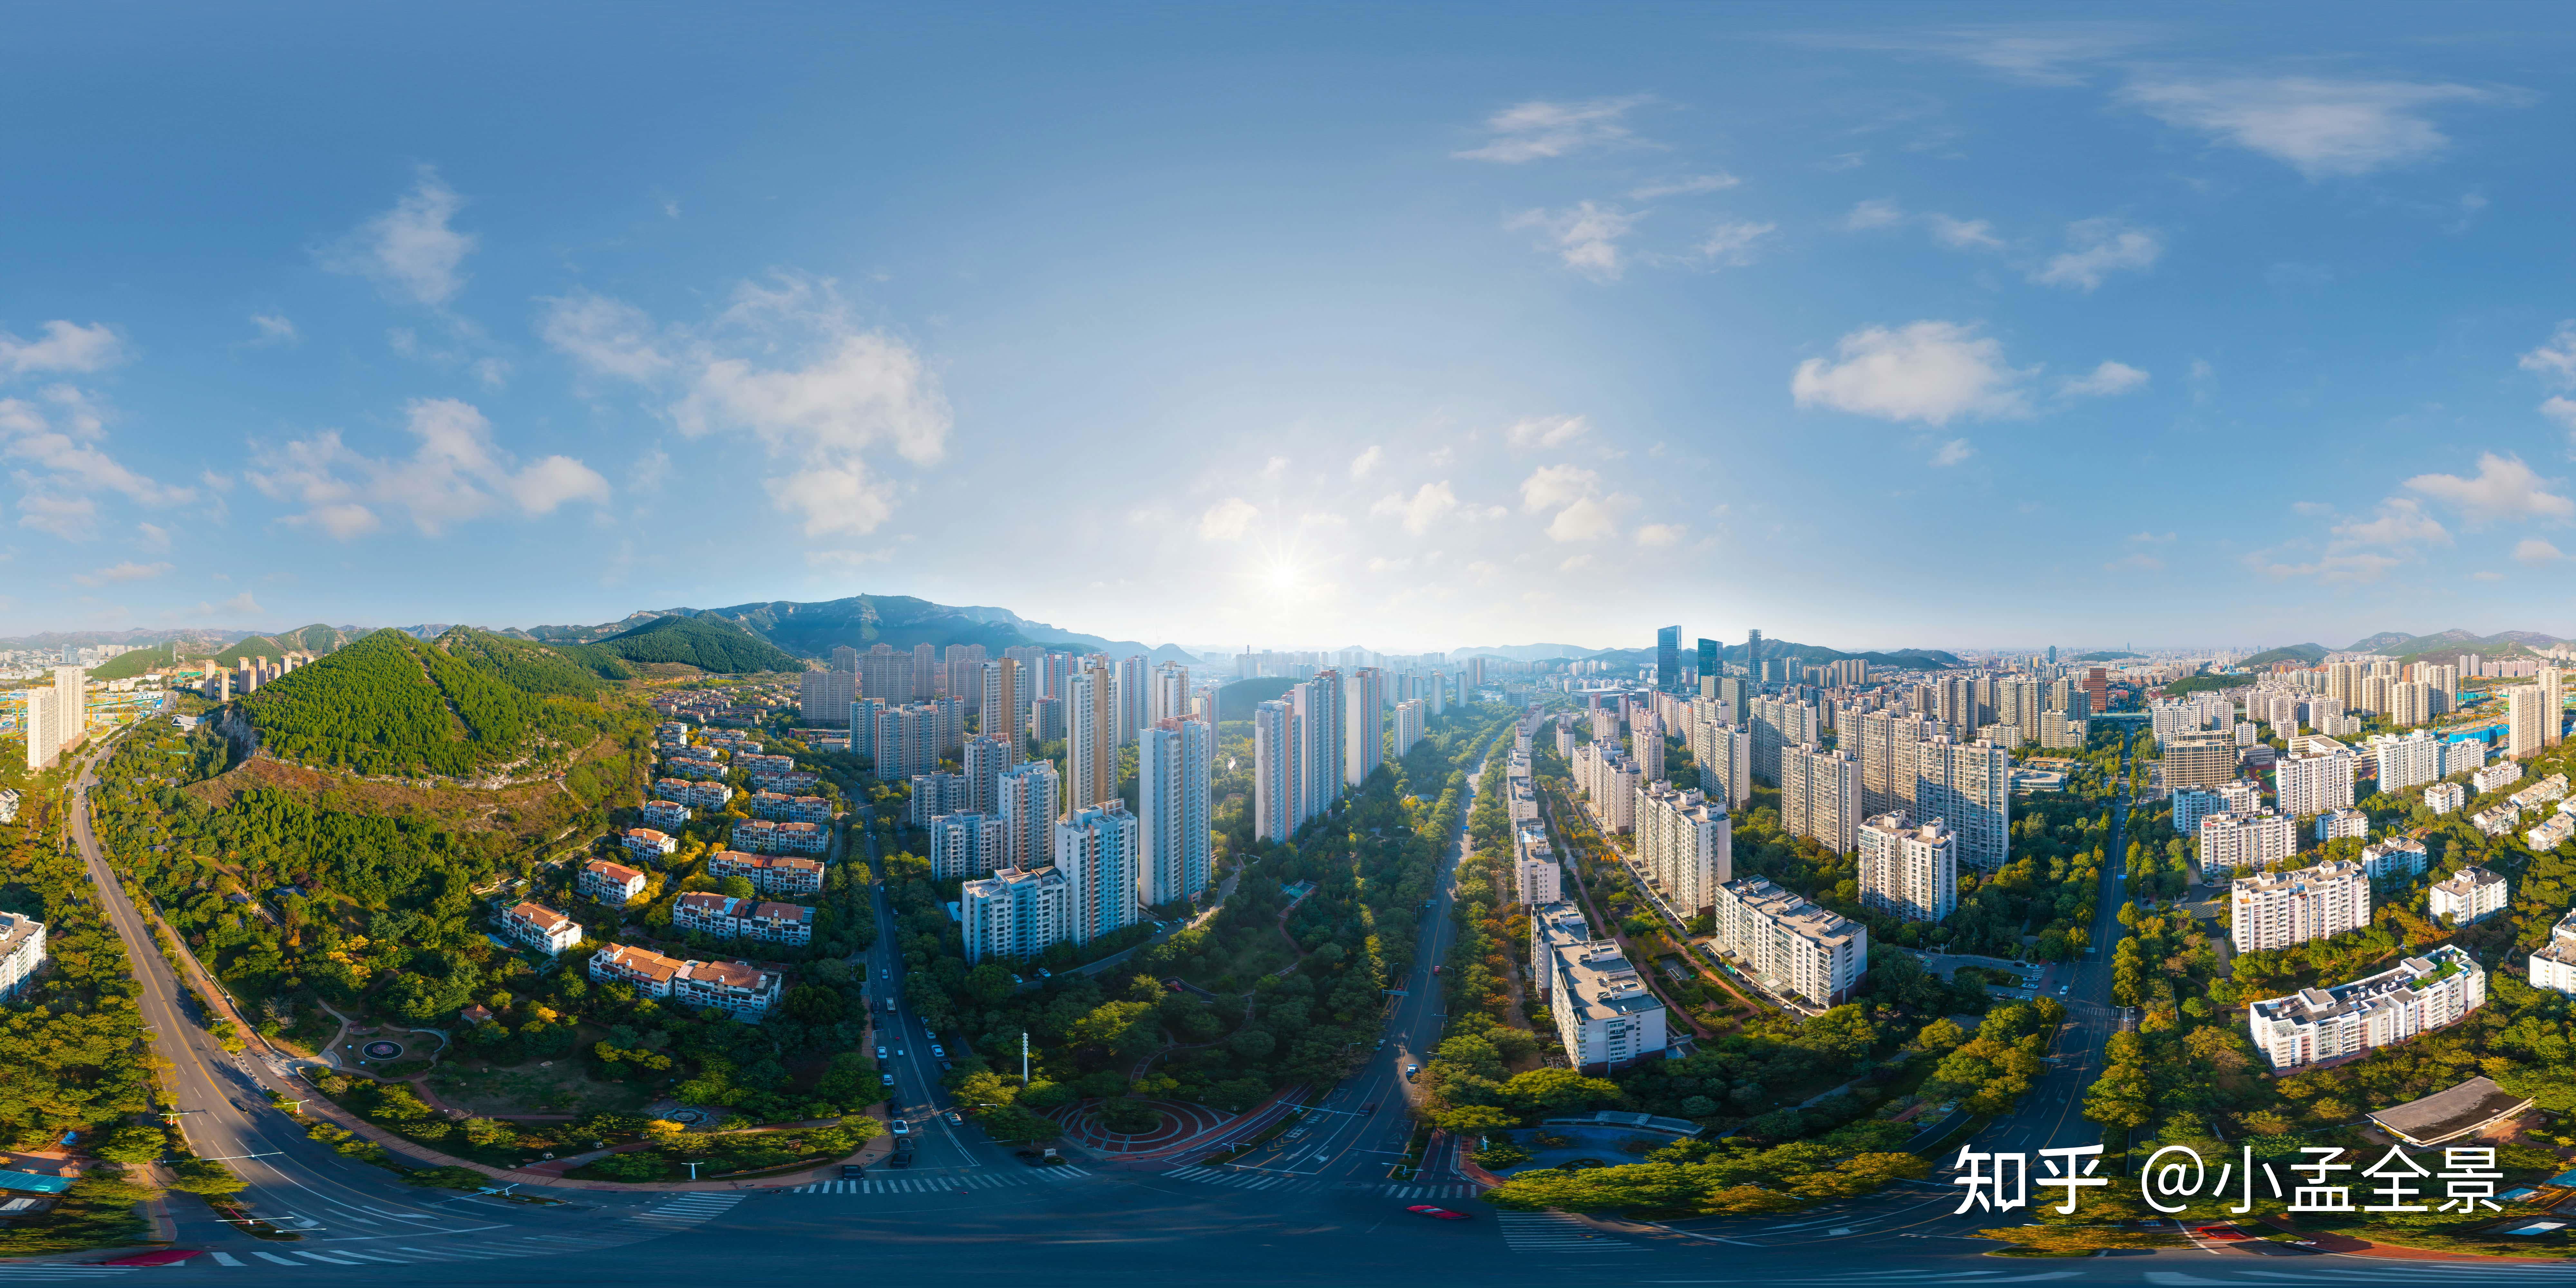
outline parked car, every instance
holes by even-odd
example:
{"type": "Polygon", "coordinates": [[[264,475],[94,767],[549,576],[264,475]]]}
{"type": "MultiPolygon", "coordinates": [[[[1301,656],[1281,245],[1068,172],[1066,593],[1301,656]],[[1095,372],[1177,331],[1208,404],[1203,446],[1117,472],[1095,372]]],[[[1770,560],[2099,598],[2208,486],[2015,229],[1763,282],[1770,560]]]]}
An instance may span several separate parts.
{"type": "Polygon", "coordinates": [[[890,1133],[898,1138],[909,1135],[911,1130],[908,1123],[905,1119],[898,1117],[892,1120],[890,1124],[890,1133]]]}
{"type": "Polygon", "coordinates": [[[930,1047],[930,1052],[934,1058],[944,1058],[944,1049],[940,1044],[933,1042],[930,1047]]]}
{"type": "Polygon", "coordinates": [[[962,1126],[964,1121],[960,1113],[952,1110],[944,1115],[948,1123],[954,1126],[962,1126]]]}
{"type": "Polygon", "coordinates": [[[884,1087],[891,1088],[895,1086],[895,1077],[890,1073],[883,1073],[881,1076],[881,1082],[884,1087]]]}
{"type": "Polygon", "coordinates": [[[876,1047],[876,1058],[880,1061],[885,1061],[888,1057],[888,1048],[881,1044],[876,1047]]]}
{"type": "Polygon", "coordinates": [[[1420,1070],[1419,1064],[1408,1064],[1404,1071],[1404,1076],[1407,1081],[1413,1080],[1420,1070]]]}
{"type": "Polygon", "coordinates": [[[839,1177],[844,1180],[863,1179],[866,1175],[866,1168],[864,1164],[853,1164],[843,1164],[839,1169],[839,1177]]]}

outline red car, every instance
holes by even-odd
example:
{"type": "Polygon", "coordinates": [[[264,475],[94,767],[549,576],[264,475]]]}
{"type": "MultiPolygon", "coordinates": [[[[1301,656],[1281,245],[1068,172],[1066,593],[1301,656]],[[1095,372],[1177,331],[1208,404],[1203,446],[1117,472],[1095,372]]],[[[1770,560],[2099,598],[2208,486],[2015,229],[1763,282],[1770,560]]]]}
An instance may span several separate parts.
{"type": "Polygon", "coordinates": [[[177,1264],[203,1254],[200,1250],[172,1248],[150,1251],[106,1260],[91,1264],[103,1266],[134,1267],[147,1267],[177,1264]]]}
{"type": "Polygon", "coordinates": [[[1470,1215],[1430,1205],[1415,1205],[1406,1207],[1406,1211],[1429,1218],[1451,1221],[1463,1221],[1472,1219],[1470,1215]]]}
{"type": "Polygon", "coordinates": [[[2214,1241],[2239,1241],[2248,1240],[2253,1237],[2244,1231],[2229,1225],[2211,1225],[2194,1228],[2192,1232],[2201,1238],[2214,1241]]]}

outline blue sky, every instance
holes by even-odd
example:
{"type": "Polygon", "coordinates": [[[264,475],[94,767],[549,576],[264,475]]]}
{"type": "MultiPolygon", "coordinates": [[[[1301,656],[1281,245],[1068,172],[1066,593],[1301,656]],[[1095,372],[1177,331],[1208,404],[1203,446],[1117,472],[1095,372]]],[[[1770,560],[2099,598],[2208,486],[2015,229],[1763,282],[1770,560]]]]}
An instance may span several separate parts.
{"type": "Polygon", "coordinates": [[[2576,554],[2576,290],[2571,290],[2569,30],[2541,8],[2113,8],[1884,6],[1309,7],[1136,9],[550,8],[56,12],[19,26],[0,168],[8,257],[0,309],[0,632],[125,626],[593,622],[645,607],[890,593],[985,605],[1119,638],[1404,649],[1531,641],[1640,645],[1658,624],[1858,647],[2342,643],[2377,629],[2576,630],[2567,560],[2576,554]]]}

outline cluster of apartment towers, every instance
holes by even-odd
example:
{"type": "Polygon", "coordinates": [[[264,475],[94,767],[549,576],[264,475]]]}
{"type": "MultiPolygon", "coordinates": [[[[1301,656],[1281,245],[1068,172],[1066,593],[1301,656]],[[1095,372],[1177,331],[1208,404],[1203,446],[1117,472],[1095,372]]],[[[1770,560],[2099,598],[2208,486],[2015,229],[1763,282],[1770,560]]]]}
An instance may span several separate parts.
{"type": "MultiPolygon", "coordinates": [[[[2397,724],[2421,724],[2453,711],[2460,675],[2480,673],[2474,659],[2460,665],[2366,660],[2277,673],[2248,686],[2157,702],[2149,708],[2176,831],[2194,838],[2203,879],[2229,879],[2230,941],[2237,952],[2278,950],[2368,926],[2373,882],[2421,877],[2429,860],[2422,841],[2400,835],[2365,844],[2359,857],[2286,870],[2272,866],[2293,858],[2308,826],[2317,841],[2369,837],[2369,819],[2354,804],[2361,765],[2371,761],[2381,794],[2422,786],[2427,809],[2442,815],[2523,780],[2524,766],[2513,758],[2487,764],[2489,746],[2481,734],[2439,735],[2428,728],[2374,736],[2355,748],[2336,739],[2360,731],[2358,711],[2384,715],[2397,724]],[[2260,779],[2239,777],[2243,765],[2274,767],[2273,802],[2265,804],[2260,779]],[[2260,723],[2288,745],[2286,758],[2255,738],[2260,723]]],[[[2443,945],[2364,979],[2249,1003],[2248,1033],[2275,1069],[2345,1059],[2462,1019],[2486,1000],[2485,970],[2457,945],[2443,945]]],[[[2533,664],[2519,672],[2533,682],[2502,688],[2502,740],[2507,757],[2525,757],[2564,741],[2564,673],[2533,664]]],[[[2576,804],[2564,775],[2553,774],[2472,815],[2472,823],[2488,836],[2509,834],[2530,811],[2546,815],[2524,837],[2538,851],[2576,838],[2576,804]]],[[[2432,885],[2427,909],[2435,921],[2464,927],[2503,912],[2509,901],[2509,884],[2501,874],[2471,865],[2432,885]]],[[[2576,995],[2576,912],[2569,913],[2528,961],[2533,986],[2576,995]]]]}

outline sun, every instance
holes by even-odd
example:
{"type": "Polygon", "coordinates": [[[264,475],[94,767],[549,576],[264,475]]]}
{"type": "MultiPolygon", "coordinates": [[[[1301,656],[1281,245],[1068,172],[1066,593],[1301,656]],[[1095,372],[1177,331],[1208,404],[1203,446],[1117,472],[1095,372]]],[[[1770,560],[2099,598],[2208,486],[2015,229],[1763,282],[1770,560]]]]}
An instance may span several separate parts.
{"type": "Polygon", "coordinates": [[[1300,582],[1300,570],[1291,559],[1279,558],[1271,561],[1266,580],[1272,589],[1280,591],[1293,590],[1300,582]]]}

